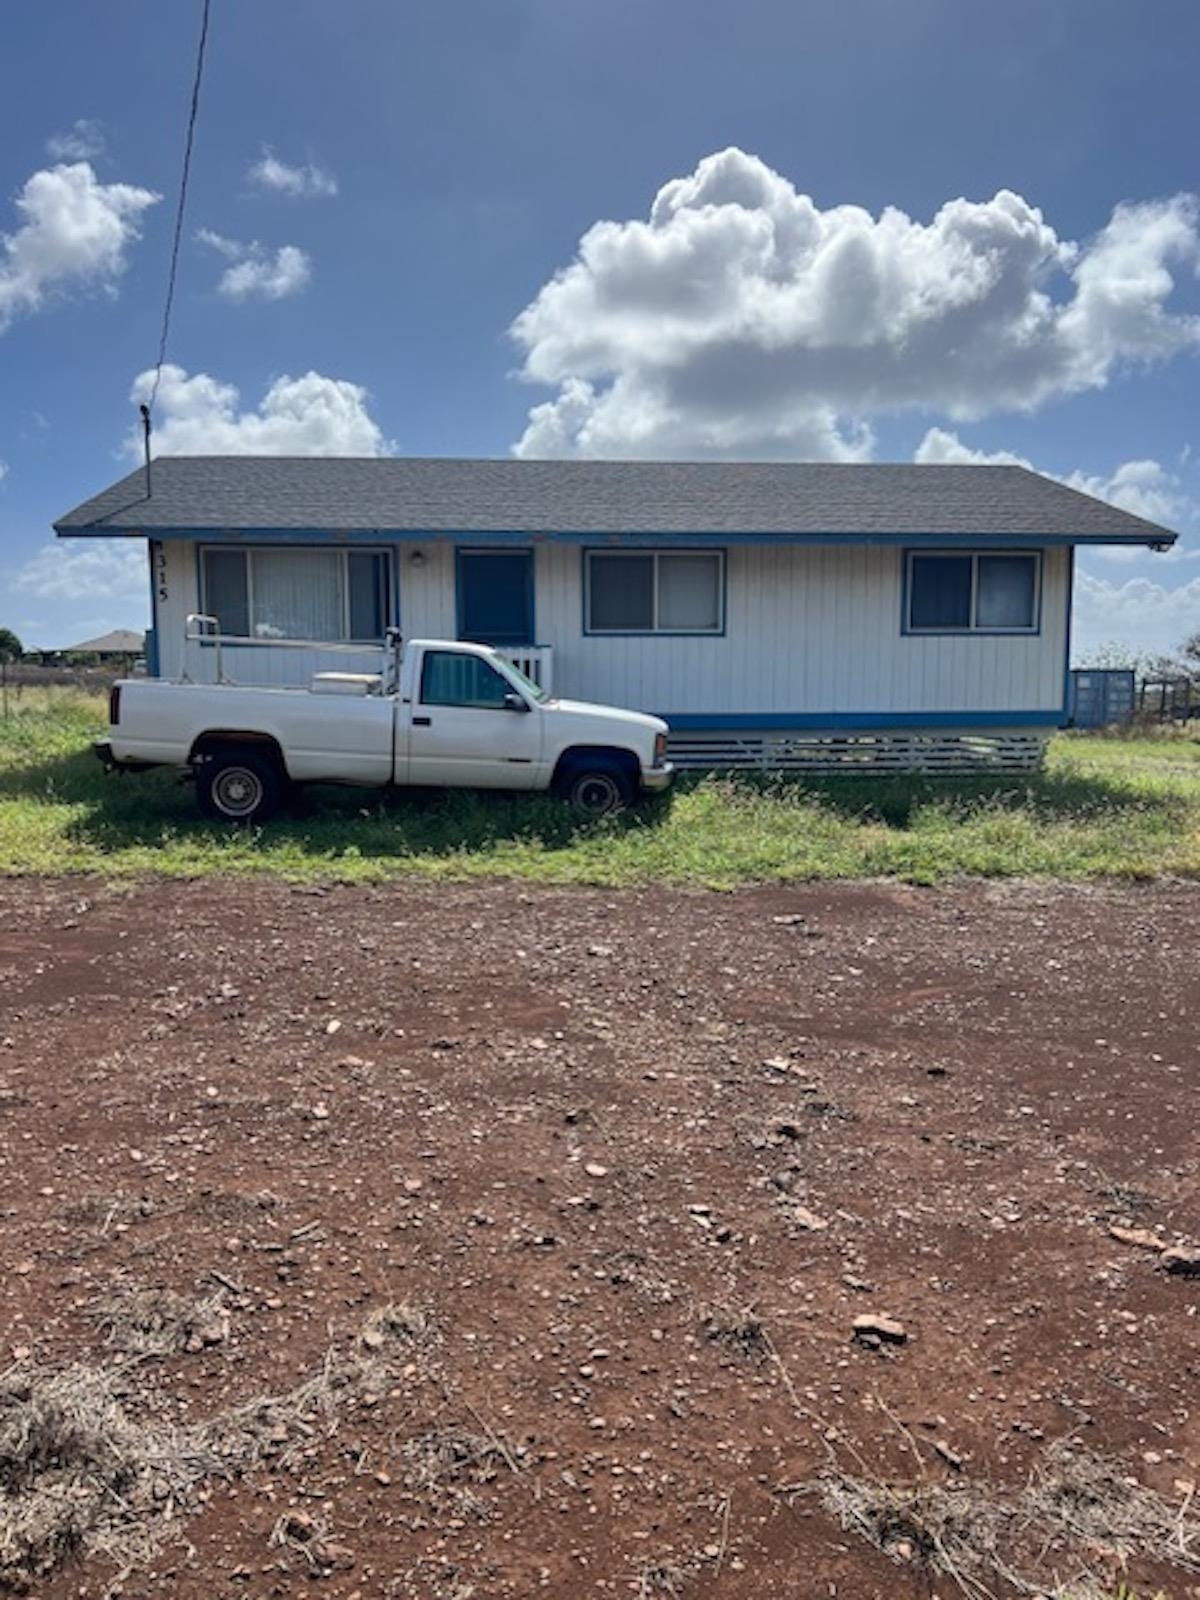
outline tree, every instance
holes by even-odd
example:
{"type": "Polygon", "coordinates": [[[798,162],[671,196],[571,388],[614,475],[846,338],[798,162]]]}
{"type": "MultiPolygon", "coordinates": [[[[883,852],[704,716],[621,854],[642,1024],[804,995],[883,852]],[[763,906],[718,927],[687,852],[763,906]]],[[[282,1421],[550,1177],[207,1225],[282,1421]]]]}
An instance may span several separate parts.
{"type": "Polygon", "coordinates": [[[6,718],[8,713],[7,672],[9,663],[19,661],[24,653],[23,647],[18,637],[10,629],[0,627],[0,691],[3,697],[3,710],[6,718]]]}

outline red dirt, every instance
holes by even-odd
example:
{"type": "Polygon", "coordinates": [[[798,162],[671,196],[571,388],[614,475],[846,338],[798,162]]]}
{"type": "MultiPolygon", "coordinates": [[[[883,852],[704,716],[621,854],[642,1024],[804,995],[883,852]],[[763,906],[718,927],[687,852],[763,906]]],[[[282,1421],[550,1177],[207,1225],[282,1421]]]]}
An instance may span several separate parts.
{"type": "MultiPolygon", "coordinates": [[[[0,886],[0,1211],[5,1231],[1,1353],[52,1364],[113,1359],[89,1310],[120,1286],[210,1295],[222,1276],[231,1322],[225,1342],[145,1363],[143,1400],[192,1420],[296,1383],[388,1301],[424,1307],[437,1330],[418,1363],[378,1404],[352,1402],[298,1452],[232,1483],[211,1480],[195,1510],[172,1523],[155,1559],[108,1591],[114,1568],[100,1556],[63,1568],[38,1595],[217,1600],[305,1594],[315,1582],[296,1553],[268,1542],[289,1507],[323,1518],[349,1560],[319,1581],[322,1595],[443,1599],[603,1595],[916,1597],[957,1591],[877,1552],[780,1486],[810,1478],[851,1444],[884,1475],[954,1479],[934,1441],[961,1455],[969,1478],[1019,1484],[1052,1441],[1071,1433],[1171,1499],[1200,1474],[1200,1285],[1107,1233],[1111,1223],[1159,1230],[1164,1242],[1199,1239],[1198,887],[798,887],[731,894],[523,890],[512,885],[317,890],[228,882],[120,887],[28,880],[0,886]],[[464,1500],[412,1486],[406,1442],[446,1425],[500,1436],[517,1456],[464,1500]],[[873,1350],[851,1342],[852,1319],[869,1311],[899,1318],[909,1341],[873,1350]],[[746,1351],[706,1326],[749,1309],[767,1334],[746,1351]]],[[[1143,1565],[1130,1578],[1196,1595],[1198,1579],[1143,1565]]]]}

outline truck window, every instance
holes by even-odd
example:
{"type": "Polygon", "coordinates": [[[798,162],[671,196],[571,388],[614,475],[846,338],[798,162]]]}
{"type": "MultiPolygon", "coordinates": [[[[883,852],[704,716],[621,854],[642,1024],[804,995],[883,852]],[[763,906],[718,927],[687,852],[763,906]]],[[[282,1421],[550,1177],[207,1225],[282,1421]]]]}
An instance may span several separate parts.
{"type": "Polygon", "coordinates": [[[426,705],[454,706],[481,709],[504,709],[506,693],[512,692],[509,684],[486,660],[469,654],[447,651],[429,651],[423,659],[420,701],[426,705]]]}

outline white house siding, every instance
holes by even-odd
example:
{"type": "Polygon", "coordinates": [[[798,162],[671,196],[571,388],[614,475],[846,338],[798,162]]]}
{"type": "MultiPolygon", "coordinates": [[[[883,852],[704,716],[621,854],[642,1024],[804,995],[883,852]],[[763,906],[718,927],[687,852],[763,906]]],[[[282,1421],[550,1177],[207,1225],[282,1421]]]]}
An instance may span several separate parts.
{"type": "Polygon", "coordinates": [[[1045,552],[1040,634],[1033,636],[905,636],[901,629],[903,556],[898,546],[728,546],[725,637],[585,637],[582,632],[582,558],[578,546],[545,544],[536,550],[537,642],[553,646],[556,692],[598,698],[670,715],[872,713],[1034,710],[1053,711],[1063,706],[1070,554],[1061,547],[1045,552]]]}
{"type": "MultiPolygon", "coordinates": [[[[554,692],[678,716],[788,715],[1056,711],[1063,703],[1071,551],[1060,546],[1044,552],[1040,632],[1032,636],[904,636],[901,625],[903,553],[898,546],[729,545],[726,549],[726,629],[723,637],[588,637],[583,634],[581,546],[543,541],[535,546],[536,642],[554,648],[554,692]]],[[[447,540],[395,545],[401,628],[407,637],[455,637],[455,547],[447,540]]],[[[182,671],[184,618],[199,607],[196,548],[191,542],[164,542],[160,578],[168,597],[158,599],[160,671],[170,677],[182,671]]],[[[242,683],[302,683],[319,668],[374,669],[379,652],[329,653],[227,646],[224,670],[242,683]]]]}

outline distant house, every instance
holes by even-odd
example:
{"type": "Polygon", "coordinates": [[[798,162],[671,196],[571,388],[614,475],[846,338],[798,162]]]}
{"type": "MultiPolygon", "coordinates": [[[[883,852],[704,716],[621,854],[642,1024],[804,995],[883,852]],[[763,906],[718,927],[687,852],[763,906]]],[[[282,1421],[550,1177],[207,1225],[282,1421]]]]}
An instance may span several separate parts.
{"type": "Polygon", "coordinates": [[[104,661],[118,658],[142,656],[146,647],[146,635],[140,632],[118,629],[95,638],[64,648],[59,654],[68,658],[75,656],[95,656],[104,661]]]}
{"type": "Polygon", "coordinates": [[[1017,466],[696,463],[221,457],[162,457],[154,463],[151,497],[138,470],[57,522],[60,536],[146,538],[154,619],[149,670],[167,675],[212,673],[215,651],[184,638],[189,613],[218,618],[224,673],[241,682],[289,686],[328,666],[375,666],[387,626],[409,635],[492,642],[555,694],[627,705],[667,716],[679,761],[801,767],[868,760],[890,765],[1037,762],[1049,731],[1065,722],[1072,576],[1077,545],[1171,546],[1174,533],[1017,466]]]}

